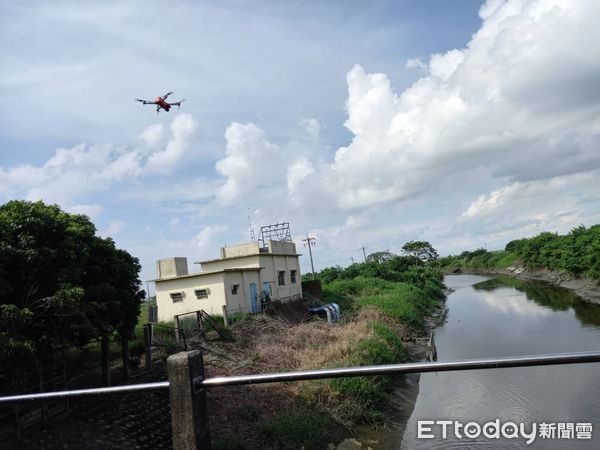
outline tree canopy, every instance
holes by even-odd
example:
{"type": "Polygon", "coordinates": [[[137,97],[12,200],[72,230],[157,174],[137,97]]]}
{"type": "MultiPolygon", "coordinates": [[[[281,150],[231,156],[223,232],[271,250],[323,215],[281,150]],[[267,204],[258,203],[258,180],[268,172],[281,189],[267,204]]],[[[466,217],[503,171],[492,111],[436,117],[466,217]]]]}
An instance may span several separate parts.
{"type": "Polygon", "coordinates": [[[422,261],[430,261],[438,259],[438,254],[436,250],[429,242],[425,241],[408,241],[401,249],[408,255],[416,257],[422,261]]]}
{"type": "Polygon", "coordinates": [[[125,251],[117,249],[112,239],[96,236],[95,226],[87,216],[66,213],[56,205],[46,205],[42,202],[10,201],[0,207],[0,358],[10,358],[28,352],[40,355],[55,347],[82,346],[92,338],[116,331],[129,337],[136,323],[143,293],[138,275],[140,268],[138,260],[125,251]]]}
{"type": "Polygon", "coordinates": [[[374,261],[380,263],[391,259],[398,255],[388,251],[379,251],[369,254],[367,257],[367,261],[374,261]]]}

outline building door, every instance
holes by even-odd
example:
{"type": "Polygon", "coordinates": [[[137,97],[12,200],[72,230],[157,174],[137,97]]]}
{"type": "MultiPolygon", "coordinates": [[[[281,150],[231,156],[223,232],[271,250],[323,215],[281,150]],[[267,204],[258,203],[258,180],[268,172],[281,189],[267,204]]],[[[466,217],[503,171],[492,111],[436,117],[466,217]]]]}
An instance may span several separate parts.
{"type": "Polygon", "coordinates": [[[250,283],[251,304],[251,310],[253,313],[257,313],[258,311],[257,296],[257,288],[256,283],[250,283]]]}
{"type": "Polygon", "coordinates": [[[263,297],[265,300],[266,301],[270,301],[272,297],[272,292],[271,283],[269,282],[263,282],[263,297]]]}

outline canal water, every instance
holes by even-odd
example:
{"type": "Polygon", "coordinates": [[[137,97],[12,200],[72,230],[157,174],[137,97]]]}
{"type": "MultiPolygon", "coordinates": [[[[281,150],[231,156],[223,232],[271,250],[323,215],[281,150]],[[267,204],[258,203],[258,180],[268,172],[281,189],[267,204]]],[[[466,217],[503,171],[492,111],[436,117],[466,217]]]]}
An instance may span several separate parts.
{"type": "MultiPolygon", "coordinates": [[[[457,448],[535,448],[552,449],[591,448],[600,449],[600,363],[571,365],[422,374],[420,381],[420,388],[414,410],[407,424],[402,441],[402,449],[457,448]],[[436,439],[417,439],[417,420],[444,420],[459,421],[464,424],[474,421],[481,425],[497,420],[502,424],[509,422],[526,423],[526,432],[530,432],[532,423],[556,424],[555,435],[558,435],[558,423],[574,423],[573,439],[542,439],[538,436],[530,446],[524,438],[503,439],[489,439],[483,436],[472,439],[454,437],[454,428],[448,428],[448,439],[441,439],[442,427],[434,425],[430,433],[436,435],[436,439]],[[592,423],[592,440],[577,440],[576,423],[592,423]]],[[[520,280],[508,277],[495,278],[469,275],[446,276],[445,283],[455,291],[447,297],[448,321],[435,330],[438,361],[600,350],[600,305],[591,305],[576,298],[571,291],[542,282],[520,280]]]]}

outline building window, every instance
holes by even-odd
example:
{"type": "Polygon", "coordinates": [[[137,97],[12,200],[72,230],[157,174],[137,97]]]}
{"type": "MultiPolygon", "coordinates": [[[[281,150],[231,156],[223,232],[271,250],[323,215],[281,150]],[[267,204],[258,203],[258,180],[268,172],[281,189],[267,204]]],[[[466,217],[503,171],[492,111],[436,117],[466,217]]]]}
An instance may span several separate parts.
{"type": "Polygon", "coordinates": [[[177,292],[175,293],[171,293],[170,296],[173,302],[179,302],[183,301],[183,295],[181,292],[177,292]]]}
{"type": "Polygon", "coordinates": [[[232,284],[232,289],[231,291],[233,295],[236,295],[238,293],[239,285],[240,284],[234,284],[233,286],[232,284]]]}
{"type": "Polygon", "coordinates": [[[197,289],[196,291],[195,289],[195,294],[197,298],[197,299],[208,298],[209,294],[208,289],[197,289]]]}
{"type": "Polygon", "coordinates": [[[279,271],[278,274],[278,285],[280,286],[284,286],[285,284],[285,271],[279,271]]]}
{"type": "Polygon", "coordinates": [[[291,270],[290,273],[291,284],[296,284],[296,270],[291,270]]]}

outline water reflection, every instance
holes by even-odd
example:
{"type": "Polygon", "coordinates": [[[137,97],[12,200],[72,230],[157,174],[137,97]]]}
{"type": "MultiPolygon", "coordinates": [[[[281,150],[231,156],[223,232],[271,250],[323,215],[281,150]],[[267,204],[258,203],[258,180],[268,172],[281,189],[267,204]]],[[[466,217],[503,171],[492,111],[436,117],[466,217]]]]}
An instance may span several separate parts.
{"type": "MultiPolygon", "coordinates": [[[[403,436],[402,449],[456,448],[492,448],[551,449],[600,448],[600,365],[595,364],[572,365],[422,374],[419,395],[403,436]],[[467,442],[455,438],[424,440],[417,439],[417,420],[447,420],[472,421],[482,422],[493,420],[525,422],[591,422],[595,425],[592,442],[569,440],[537,441],[529,446],[523,441],[515,441],[478,439],[467,442]]],[[[456,291],[448,297],[447,305],[449,312],[447,322],[434,331],[439,361],[584,351],[597,351],[600,347],[600,305],[591,305],[578,300],[570,291],[546,283],[525,281],[502,277],[491,279],[482,276],[459,275],[446,277],[445,283],[456,291]]]]}
{"type": "MultiPolygon", "coordinates": [[[[600,326],[600,307],[583,301],[570,290],[547,282],[535,280],[524,280],[506,276],[498,276],[498,277],[480,282],[473,285],[474,290],[491,292],[504,288],[513,288],[520,292],[525,293],[527,300],[532,301],[553,311],[567,311],[571,309],[575,311],[575,316],[583,326],[600,326]]],[[[522,303],[515,299],[514,304],[518,304],[522,307],[522,303]]],[[[512,307],[509,299],[506,307],[512,307]]],[[[521,308],[521,313],[527,313],[521,308]]],[[[497,306],[497,302],[493,303],[497,306]]]]}

